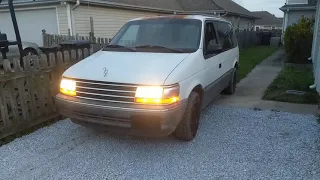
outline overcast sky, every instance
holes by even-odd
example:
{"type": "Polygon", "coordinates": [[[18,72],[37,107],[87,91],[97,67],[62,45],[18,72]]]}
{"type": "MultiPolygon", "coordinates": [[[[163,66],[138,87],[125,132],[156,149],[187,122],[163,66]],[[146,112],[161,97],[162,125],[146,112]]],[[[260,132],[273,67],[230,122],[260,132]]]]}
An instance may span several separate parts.
{"type": "Polygon", "coordinates": [[[274,14],[278,17],[283,17],[283,12],[280,10],[278,9],[281,7],[285,4],[286,0],[235,0],[235,2],[239,2],[240,5],[251,11],[268,11],[273,14],[274,14]]]}

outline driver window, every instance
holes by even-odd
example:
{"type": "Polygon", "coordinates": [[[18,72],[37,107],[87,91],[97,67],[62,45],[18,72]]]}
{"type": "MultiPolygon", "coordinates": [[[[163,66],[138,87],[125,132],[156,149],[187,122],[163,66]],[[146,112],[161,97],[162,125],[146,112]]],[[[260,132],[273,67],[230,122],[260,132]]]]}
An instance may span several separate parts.
{"type": "Polygon", "coordinates": [[[205,54],[209,54],[211,53],[207,51],[209,46],[216,46],[218,45],[218,41],[214,27],[213,22],[208,22],[206,23],[205,32],[205,38],[204,43],[205,41],[204,48],[205,54]]]}

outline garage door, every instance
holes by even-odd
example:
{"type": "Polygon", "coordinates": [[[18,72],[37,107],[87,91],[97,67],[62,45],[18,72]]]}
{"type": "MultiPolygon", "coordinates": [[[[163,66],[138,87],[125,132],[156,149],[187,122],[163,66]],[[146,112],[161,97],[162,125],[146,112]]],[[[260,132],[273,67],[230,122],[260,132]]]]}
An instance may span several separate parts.
{"type": "MultiPolygon", "coordinates": [[[[56,9],[52,8],[52,9],[29,10],[16,10],[16,15],[19,28],[22,40],[23,41],[36,43],[40,46],[42,46],[42,29],[46,29],[47,33],[58,34],[58,27],[57,22],[56,9]]],[[[11,19],[10,12],[0,12],[0,31],[7,34],[9,40],[16,40],[15,35],[11,19]]]]}

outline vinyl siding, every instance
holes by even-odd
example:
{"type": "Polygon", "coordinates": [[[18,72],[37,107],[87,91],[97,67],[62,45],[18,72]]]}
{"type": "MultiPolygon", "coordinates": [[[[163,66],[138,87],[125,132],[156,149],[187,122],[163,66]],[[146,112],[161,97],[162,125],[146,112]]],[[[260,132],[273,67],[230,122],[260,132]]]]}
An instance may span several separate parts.
{"type": "Polygon", "coordinates": [[[81,5],[73,11],[73,24],[75,33],[84,36],[88,36],[90,31],[90,17],[93,17],[94,25],[94,32],[96,37],[111,38],[116,34],[119,30],[128,20],[140,17],[153,16],[159,15],[159,13],[155,13],[139,11],[120,9],[111,8],[97,7],[81,5]]]}
{"type": "Polygon", "coordinates": [[[58,12],[57,16],[59,21],[59,26],[60,34],[65,35],[69,34],[68,33],[68,25],[67,10],[66,6],[64,6],[58,5],[57,8],[57,14],[58,12]]]}
{"type": "Polygon", "coordinates": [[[227,15],[227,16],[223,17],[228,20],[232,23],[234,23],[233,25],[235,29],[239,28],[239,30],[249,29],[250,30],[252,28],[253,24],[253,20],[249,18],[245,18],[241,17],[239,18],[241,19],[237,19],[240,17],[237,16],[232,16],[227,15]]]}
{"type": "Polygon", "coordinates": [[[288,12],[288,18],[287,27],[296,23],[300,20],[302,16],[309,18],[315,17],[316,13],[316,10],[311,10],[295,11],[292,10],[288,12]]]}

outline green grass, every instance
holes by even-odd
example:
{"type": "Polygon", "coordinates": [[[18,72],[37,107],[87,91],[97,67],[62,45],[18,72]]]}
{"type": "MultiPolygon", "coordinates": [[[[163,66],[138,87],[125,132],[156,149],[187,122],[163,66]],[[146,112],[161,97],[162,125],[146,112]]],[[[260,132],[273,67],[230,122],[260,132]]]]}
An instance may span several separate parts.
{"type": "Polygon", "coordinates": [[[256,65],[260,64],[263,60],[271,55],[276,51],[279,49],[275,47],[265,46],[256,46],[254,47],[248,48],[240,50],[240,65],[237,74],[237,80],[238,82],[242,79],[246,77],[252,70],[256,65]]]}
{"type": "Polygon", "coordinates": [[[276,101],[296,103],[305,104],[318,104],[318,93],[314,90],[313,90],[308,87],[314,83],[313,78],[313,72],[311,68],[301,68],[287,67],[282,70],[278,76],[269,87],[265,93],[263,100],[271,100],[276,101]],[[308,93],[302,96],[296,95],[286,94],[286,90],[293,90],[304,91],[308,93]]]}

